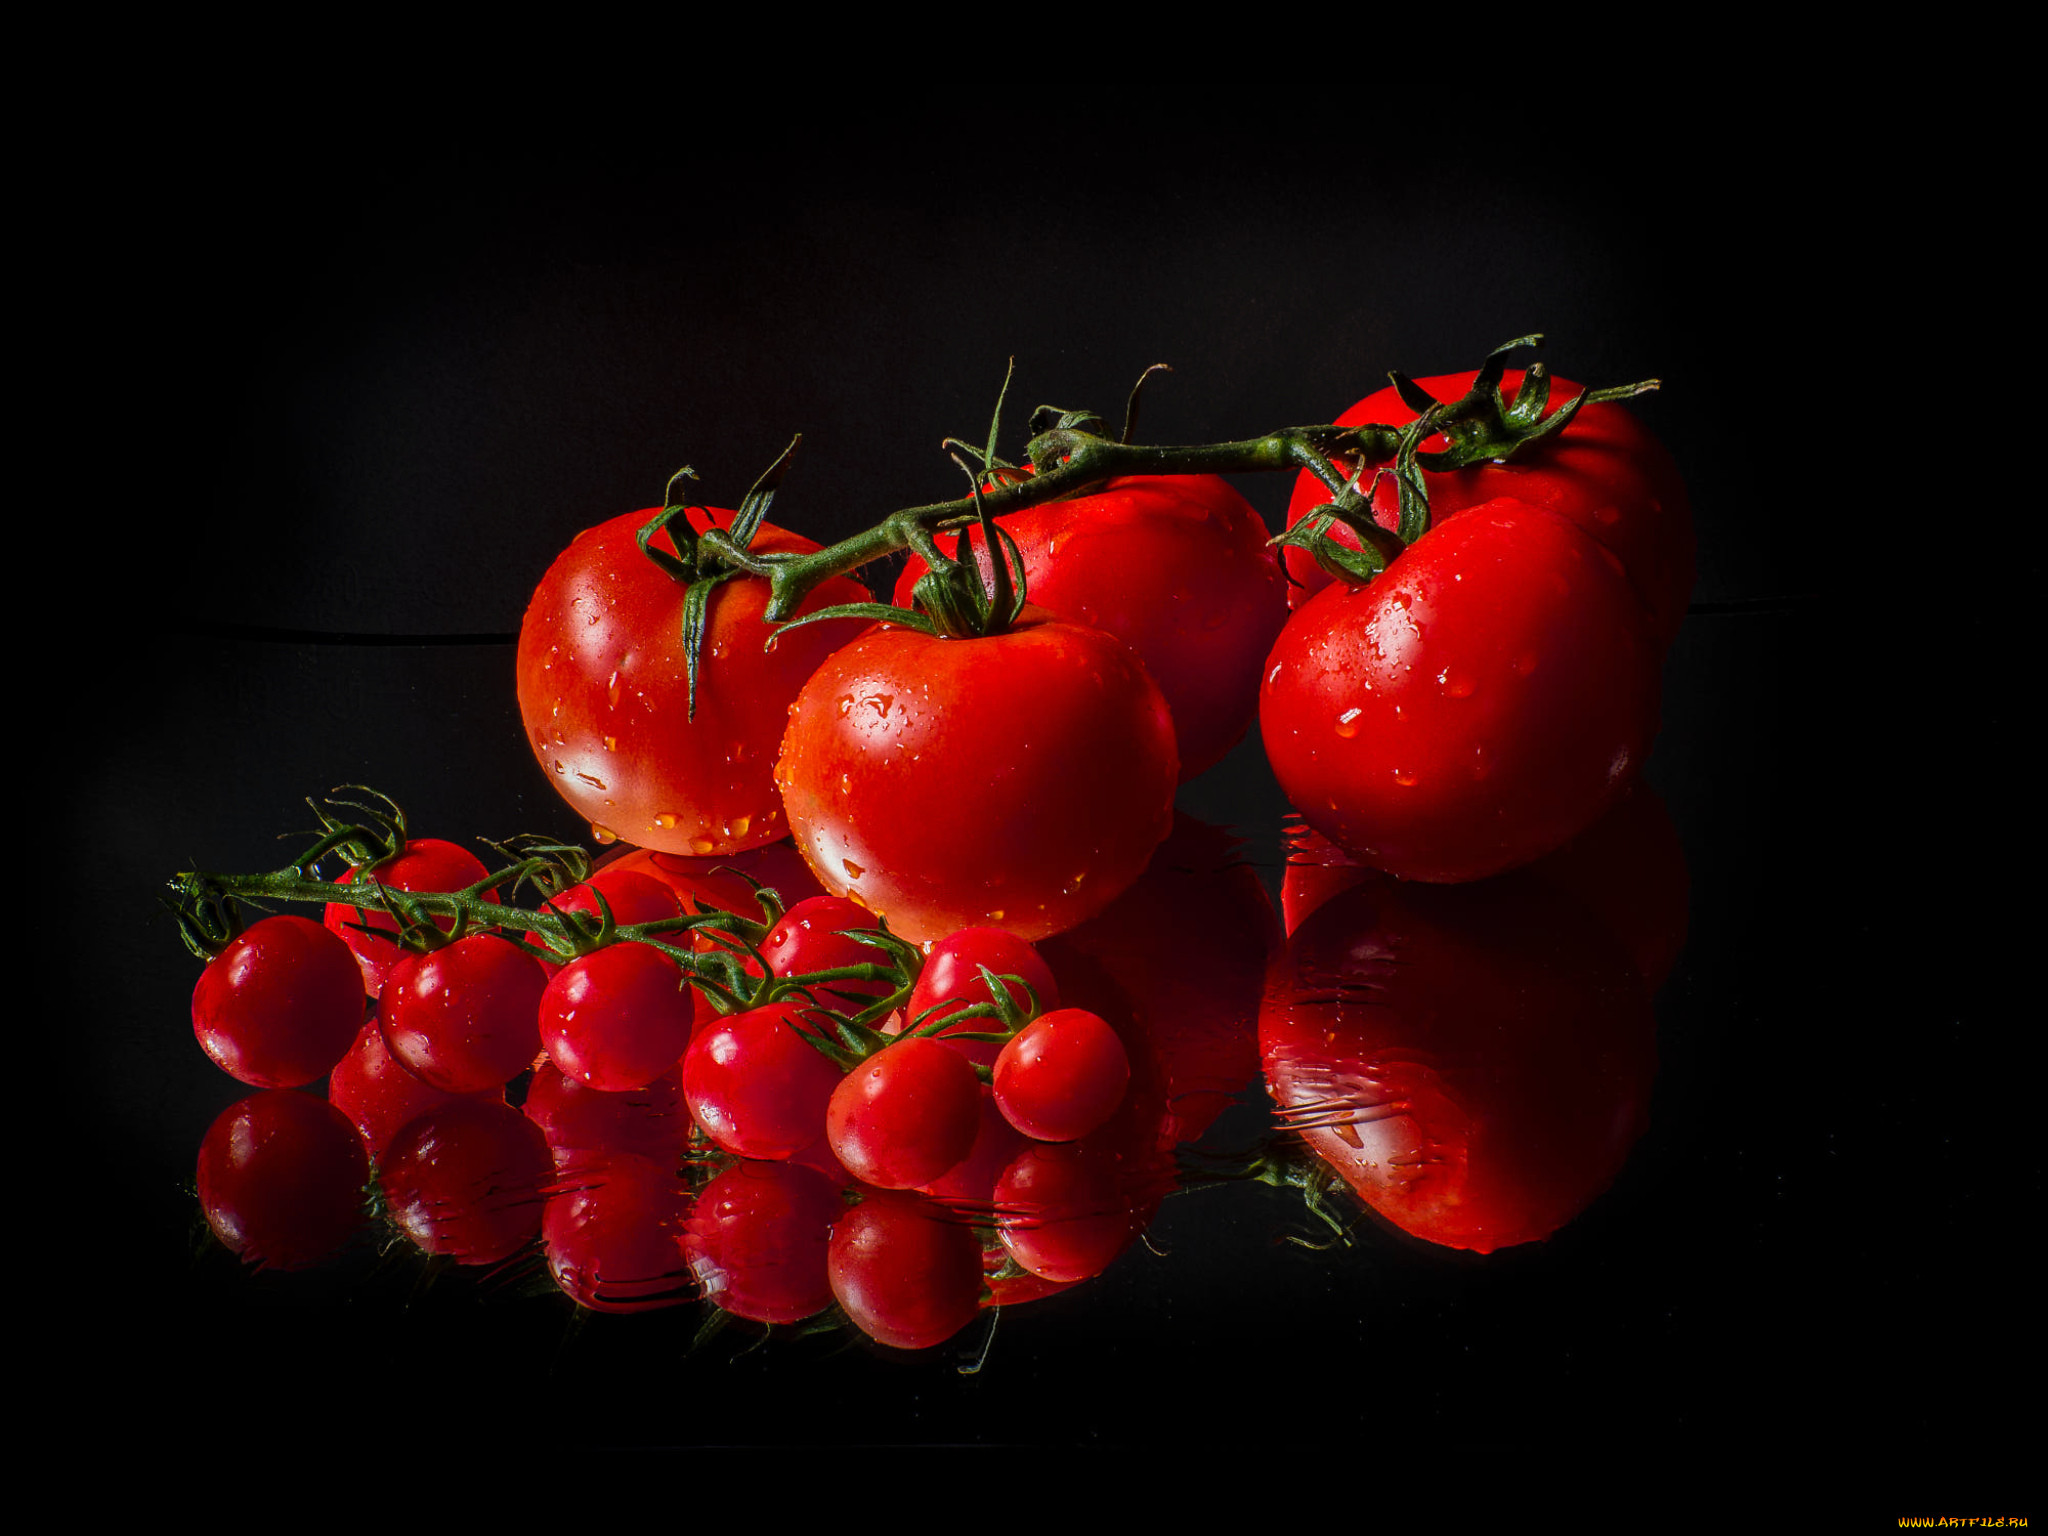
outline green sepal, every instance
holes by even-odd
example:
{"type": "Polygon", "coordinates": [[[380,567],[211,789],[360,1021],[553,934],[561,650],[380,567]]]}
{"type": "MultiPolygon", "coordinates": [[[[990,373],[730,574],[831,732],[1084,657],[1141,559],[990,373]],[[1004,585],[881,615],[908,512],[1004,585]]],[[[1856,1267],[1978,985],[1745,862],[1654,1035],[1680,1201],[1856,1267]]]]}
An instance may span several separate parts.
{"type": "Polygon", "coordinates": [[[1354,550],[1332,539],[1327,531],[1333,520],[1325,507],[1305,517],[1285,532],[1269,540],[1269,546],[1294,547],[1306,550],[1327,574],[1350,585],[1364,585],[1384,571],[1388,562],[1378,549],[1369,543],[1362,549],[1354,550]]]}
{"type": "Polygon", "coordinates": [[[768,511],[801,441],[801,434],[797,434],[773,463],[760,476],[742,499],[728,530],[728,536],[737,547],[744,550],[749,547],[768,511]]]}
{"type": "Polygon", "coordinates": [[[739,573],[731,568],[693,579],[686,588],[682,613],[682,642],[686,665],[687,691],[687,720],[693,721],[701,666],[701,651],[711,591],[739,573]]]}
{"type": "MultiPolygon", "coordinates": [[[[673,579],[685,583],[693,582],[697,575],[697,537],[686,521],[680,534],[670,526],[675,519],[689,510],[689,505],[669,499],[658,513],[635,532],[636,544],[642,554],[673,579]],[[668,529],[679,554],[655,547],[650,541],[664,529],[668,529]]],[[[671,477],[667,494],[671,499],[676,480],[683,477],[695,478],[694,471],[686,466],[671,477]]]]}
{"type": "Polygon", "coordinates": [[[1451,446],[1441,451],[1408,453],[1405,460],[1431,473],[1450,472],[1482,463],[1502,462],[1525,449],[1563,431],[1587,402],[1630,398],[1658,387],[1656,379],[1599,391],[1584,390],[1546,416],[1553,381],[1542,359],[1532,360],[1511,403],[1500,389],[1510,353],[1519,348],[1540,348],[1543,336],[1536,334],[1512,340],[1491,352],[1465,395],[1457,401],[1421,408],[1434,433],[1442,434],[1451,446]]]}

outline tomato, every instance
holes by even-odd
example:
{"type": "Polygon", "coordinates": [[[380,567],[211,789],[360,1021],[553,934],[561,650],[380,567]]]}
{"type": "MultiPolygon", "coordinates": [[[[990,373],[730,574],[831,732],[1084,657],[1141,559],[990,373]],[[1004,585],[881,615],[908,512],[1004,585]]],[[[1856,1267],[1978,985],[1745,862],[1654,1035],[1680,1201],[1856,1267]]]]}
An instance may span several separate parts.
{"type": "Polygon", "coordinates": [[[458,1264],[493,1264],[509,1257],[541,1232],[544,1194],[554,1169],[543,1133],[518,1110],[503,1103],[463,1096],[436,1106],[405,1126],[395,1137],[381,1164],[380,1183],[389,1217],[423,1252],[450,1255],[458,1264]]]}
{"type": "Polygon", "coordinates": [[[675,1305],[692,1298],[682,1248],[684,1224],[691,1207],[689,1193],[671,1168],[632,1154],[615,1154],[580,1165],[547,1195],[541,1230],[549,1270],[558,1287],[581,1306],[601,1313],[632,1313],[675,1305]]]}
{"type": "Polygon", "coordinates": [[[543,1060],[535,1070],[522,1111],[542,1131],[558,1169],[565,1169],[613,1153],[633,1153],[673,1167],[689,1142],[690,1118],[683,1099],[680,1062],[639,1090],[613,1093],[601,1091],[564,1076],[551,1060],[543,1060]]]}
{"type": "Polygon", "coordinates": [[[1083,1009],[1060,1009],[1031,1022],[1003,1047],[995,1064],[994,1097],[1005,1119],[1034,1140],[1053,1142],[1075,1141],[1104,1125],[1120,1105],[1132,1075],[1128,1055],[1114,1030],[1098,1015],[1083,1009]]]}
{"type": "Polygon", "coordinates": [[[566,964],[547,985],[539,1004],[539,1037],[551,1060],[565,1075],[607,1093],[642,1089],[677,1065],[688,1046],[698,997],[673,958],[644,943],[623,942],[608,945],[566,964]]]}
{"type": "Polygon", "coordinates": [[[369,1179],[369,1162],[361,1138],[340,1111],[310,1095],[274,1089],[248,1097],[227,1108],[210,1126],[197,1161],[197,1189],[207,1222],[220,1241],[249,1265],[294,1270],[315,1264],[343,1245],[365,1222],[364,1188],[369,1179]]]}
{"type": "MultiPolygon", "coordinates": [[[[845,898],[819,895],[791,906],[763,940],[760,947],[777,977],[816,973],[863,964],[888,964],[888,952],[845,936],[849,930],[872,930],[876,924],[872,914],[845,898]]],[[[847,980],[818,988],[820,1004],[842,1012],[857,1013],[893,990],[888,982],[847,980]]]]}
{"type": "MultiPolygon", "coordinates": [[[[554,787],[598,835],[680,855],[719,855],[768,843],[786,833],[771,774],[789,703],[818,662],[861,629],[861,621],[828,620],[776,637],[761,617],[770,593],[765,579],[739,575],[710,590],[692,718],[681,629],[686,588],[640,551],[635,535],[660,509],[648,509],[612,519],[578,535],[545,574],[524,616],[517,651],[518,698],[526,735],[554,787]]],[[[849,578],[834,578],[812,592],[799,612],[868,599],[867,591],[849,578]]],[[[750,546],[758,552],[810,552],[816,543],[765,523],[750,546]]],[[[691,508],[686,517],[693,530],[731,526],[732,512],[691,508]]],[[[674,554],[674,538],[664,529],[650,544],[674,554]]]]}
{"type": "Polygon", "coordinates": [[[903,1190],[931,1183],[964,1161],[975,1144],[981,1113],[981,1084],[970,1061],[932,1038],[915,1037],[890,1044],[847,1074],[832,1094],[825,1123],[833,1152],[854,1177],[877,1188],[903,1190]]]}
{"type": "Polygon", "coordinates": [[[1641,608],[1611,553],[1561,518],[1504,499],[1436,525],[1365,586],[1333,584],[1295,613],[1272,652],[1260,706],[1268,757],[1284,792],[1310,825],[1352,856],[1401,877],[1436,882],[1476,880],[1545,855],[1591,825],[1625,788],[1654,735],[1658,658],[1641,608]]]}
{"type": "Polygon", "coordinates": [[[683,1086],[691,1114],[708,1135],[729,1153],[748,1158],[785,1159],[817,1142],[824,1132],[827,1107],[844,1074],[797,1032],[807,1005],[796,998],[710,1022],[697,1031],[683,1059],[683,1086]]]}
{"type": "Polygon", "coordinates": [[[723,1311],[763,1323],[795,1323],[823,1311],[833,1301],[826,1260],[833,1227],[842,1212],[840,1185],[814,1169],[781,1162],[741,1161],[712,1179],[698,1194],[683,1242],[688,1261],[706,1297],[723,1311]]]}
{"type": "Polygon", "coordinates": [[[549,980],[541,963],[525,948],[491,933],[479,933],[402,962],[389,976],[379,1004],[379,1026],[391,1055],[406,1069],[430,1085],[453,1094],[469,1094],[503,1085],[531,1064],[540,1050],[539,1008],[549,980]]]}
{"type": "Polygon", "coordinates": [[[1027,1138],[1003,1116],[989,1087],[979,1087],[979,1109],[975,1139],[966,1157],[937,1178],[919,1187],[919,1191],[962,1215],[988,1220],[993,1210],[995,1184],[1003,1171],[1028,1145],[1027,1138]]]}
{"type": "Polygon", "coordinates": [[[1282,1123],[1386,1221],[1417,1238],[1483,1253],[1549,1236],[1610,1184],[1646,1123],[1655,1070],[1655,1023],[1642,982],[1613,940],[1585,913],[1527,874],[1470,886],[1437,889],[1381,879],[1331,898],[1297,929],[1260,1011],[1259,1035],[1267,1082],[1282,1123]]]}
{"type": "MultiPolygon", "coordinates": [[[[1623,405],[1610,402],[1590,402],[1553,437],[1528,446],[1507,460],[1426,476],[1432,516],[1437,523],[1506,496],[1567,519],[1617,556],[1651,615],[1651,630],[1660,644],[1668,644],[1681,623],[1695,578],[1695,540],[1689,499],[1670,455],[1623,405]]],[[[1391,386],[1368,397],[1335,419],[1337,425],[1407,425],[1417,415],[1391,386]]],[[[1331,581],[1306,550],[1290,547],[1285,552],[1287,573],[1299,586],[1290,598],[1299,605],[1331,581]]],[[[1298,478],[1286,517],[1290,527],[1331,499],[1330,491],[1306,470],[1298,478]]],[[[1478,375],[1468,372],[1417,380],[1425,391],[1445,403],[1464,397],[1478,375]]],[[[1398,506],[1391,477],[1380,482],[1374,502],[1375,520],[1391,531],[1398,528],[1398,506]]],[[[1580,392],[1579,385],[1553,378],[1551,400],[1562,406],[1580,392]]],[[[1502,392],[1511,398],[1526,374],[1512,368],[1503,375],[1502,392]]],[[[1357,537],[1338,525],[1330,531],[1339,542],[1358,548],[1357,537]]],[[[1445,440],[1436,436],[1423,443],[1425,452],[1443,449],[1445,440]]]]}
{"type": "Polygon", "coordinates": [[[931,1202],[900,1194],[875,1194],[844,1214],[834,1229],[827,1254],[832,1293],[857,1327],[879,1343],[902,1349],[930,1348],[955,1335],[978,1315],[983,1282],[980,1247],[970,1227],[950,1218],[931,1202]]]}
{"type": "MultiPolygon", "coordinates": [[[[650,874],[635,870],[607,868],[594,872],[590,879],[553,897],[546,906],[556,913],[596,921],[603,917],[598,898],[602,896],[615,924],[622,927],[683,917],[682,900],[666,882],[650,874]]],[[[551,976],[561,968],[562,962],[546,951],[538,934],[527,933],[523,941],[540,952],[551,976]]],[[[667,941],[687,949],[690,937],[686,930],[671,934],[667,941]]]]}
{"type": "MultiPolygon", "coordinates": [[[[1050,968],[1030,944],[1004,929],[982,926],[963,929],[933,943],[905,1008],[907,1022],[921,1026],[968,1006],[994,1001],[981,973],[984,968],[997,976],[1019,976],[1030,988],[1029,996],[1012,984],[1004,988],[1019,1009],[1047,1011],[1060,1007],[1059,987],[1050,968]],[[926,1016],[937,1007],[943,1011],[926,1016]]],[[[974,1062],[992,1067],[1002,1046],[997,1042],[953,1039],[954,1030],[935,1036],[974,1062]]],[[[959,1027],[958,1033],[990,1033],[1001,1027],[999,1019],[976,1016],[959,1027]]]]}
{"type": "MultiPolygon", "coordinates": [[[[396,857],[370,871],[351,869],[342,875],[342,884],[364,879],[397,891],[446,893],[466,889],[487,876],[490,872],[474,854],[454,843],[438,839],[409,839],[396,857]]],[[[323,921],[355,954],[367,996],[378,997],[388,974],[408,953],[395,939],[378,936],[398,932],[399,922],[387,913],[335,903],[325,906],[323,921]],[[359,925],[366,925],[375,932],[364,933],[359,925]]],[[[444,932],[453,929],[453,918],[435,919],[444,932]]],[[[496,891],[485,892],[485,901],[498,902],[496,891]]]]}
{"type": "MultiPolygon", "coordinates": [[[[1255,716],[1261,663],[1287,616],[1287,581],[1267,544],[1268,530],[1258,514],[1233,487],[1215,475],[1129,477],[1112,480],[1097,494],[1062,499],[1004,515],[1000,520],[1023,556],[1029,600],[1062,618],[1105,630],[1132,646],[1165,697],[1176,731],[1182,781],[1214,765],[1243,735],[1255,716]]],[[[909,607],[912,589],[929,567],[913,553],[894,590],[897,605],[909,607]]],[[[986,543],[977,528],[972,534],[976,558],[988,572],[986,543]]]]}
{"type": "Polygon", "coordinates": [[[236,1079],[262,1089],[303,1086],[331,1071],[348,1051],[364,1019],[361,977],[347,947],[324,927],[297,916],[274,916],[259,921],[229,943],[204,969],[194,990],[191,1016],[198,1041],[215,1063],[236,1079]]]}
{"type": "Polygon", "coordinates": [[[912,941],[934,940],[969,925],[996,924],[1029,940],[1058,932],[1097,912],[1134,881],[1170,827],[1178,760],[1166,704],[1133,651],[1113,637],[1028,608],[1009,632],[981,638],[939,639],[911,628],[880,624],[826,661],[797,695],[776,772],[798,847],[829,892],[855,899],[912,941]]]}
{"type": "Polygon", "coordinates": [[[603,860],[598,873],[627,872],[643,873],[666,884],[683,903],[686,913],[716,909],[759,920],[760,909],[748,877],[778,892],[786,908],[822,893],[815,878],[790,841],[784,840],[728,856],[685,857],[644,849],[617,849],[603,860]]]}
{"type": "MultiPolygon", "coordinates": [[[[415,1077],[391,1057],[375,1020],[363,1025],[353,1046],[328,1076],[328,1101],[355,1124],[373,1158],[381,1158],[396,1132],[412,1119],[452,1096],[415,1077]]],[[[483,1096],[503,1101],[503,1088],[487,1089],[483,1096]]]]}

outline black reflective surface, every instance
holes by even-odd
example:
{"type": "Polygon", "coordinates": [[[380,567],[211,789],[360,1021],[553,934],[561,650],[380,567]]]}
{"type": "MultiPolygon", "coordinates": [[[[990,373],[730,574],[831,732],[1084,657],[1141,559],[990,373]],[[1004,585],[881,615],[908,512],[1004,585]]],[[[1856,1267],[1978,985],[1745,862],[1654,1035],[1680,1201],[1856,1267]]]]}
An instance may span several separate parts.
{"type": "MultiPolygon", "coordinates": [[[[1468,1468],[1528,1460],[1568,1485],[1661,1470],[1729,1497],[1778,1468],[1802,1497],[1880,1514],[2014,1497],[2033,1342],[2015,1247],[2039,1199],[1988,968],[1951,976],[1962,849],[1945,821],[1871,880],[1882,776],[1840,730],[1841,630],[1865,611],[1824,597],[1824,536],[1794,497],[1796,456],[1777,434],[1737,432],[1750,381],[1780,354],[1811,355],[1810,317],[1708,211],[1716,198],[1778,196],[1759,159],[1712,146],[1664,146],[1655,183],[1488,175],[1363,198],[1261,140],[1109,133],[1130,155],[1119,189],[1037,190],[971,207],[909,135],[786,157],[420,162],[308,153],[287,185],[256,163],[139,164],[134,196],[205,233],[119,309],[167,370],[136,434],[153,451],[124,547],[139,620],[58,706],[60,766],[58,888],[90,914],[44,960],[43,1016],[63,1022],[64,1064],[23,1062],[66,1106],[55,1200],[62,1236],[52,1256],[72,1364],[57,1385],[103,1418],[177,1439],[230,1415],[349,1422],[426,1391],[453,1432],[527,1403],[556,1443],[1186,1444],[1233,1423],[1251,1460],[1303,1443],[1468,1468]],[[195,970],[153,900],[173,869],[269,867],[309,794],[354,781],[394,794],[424,835],[578,834],[521,739],[509,644],[532,583],[578,528],[654,500],[672,468],[694,462],[711,499],[731,501],[797,429],[806,441],[775,517],[824,538],[899,506],[954,493],[941,435],[978,437],[1011,354],[1019,401],[1114,409],[1145,364],[1176,366],[1148,400],[1147,434],[1194,442],[1332,416],[1397,368],[1463,368],[1506,337],[1541,327],[1567,378],[1669,380],[1641,409],[1688,474],[1702,541],[1697,603],[1666,664],[1664,726],[1648,770],[1682,834],[1692,873],[1690,938],[1657,1002],[1659,1068],[1647,1131],[1611,1190],[1550,1241],[1481,1258],[1396,1239],[1361,1221],[1354,1245],[1315,1253],[1283,1241],[1310,1228],[1289,1192],[1241,1185],[1167,1199],[1148,1236],[1097,1282],[1006,1314],[979,1373],[980,1333],[921,1357],[797,1346],[688,1354],[692,1328],[675,1314],[588,1319],[463,1278],[386,1275],[353,1297],[317,1276],[251,1275],[199,1238],[186,1182],[207,1124],[244,1091],[199,1055],[186,1014],[195,970]],[[1232,204],[1211,182],[1265,170],[1285,193],[1232,204]]],[[[1243,832],[1277,896],[1282,804],[1254,739],[1180,794],[1183,810],[1243,832]]],[[[1249,1140],[1265,1122],[1256,1090],[1221,1123],[1249,1140]]],[[[1271,520],[1288,485],[1239,482],[1271,520]]]]}

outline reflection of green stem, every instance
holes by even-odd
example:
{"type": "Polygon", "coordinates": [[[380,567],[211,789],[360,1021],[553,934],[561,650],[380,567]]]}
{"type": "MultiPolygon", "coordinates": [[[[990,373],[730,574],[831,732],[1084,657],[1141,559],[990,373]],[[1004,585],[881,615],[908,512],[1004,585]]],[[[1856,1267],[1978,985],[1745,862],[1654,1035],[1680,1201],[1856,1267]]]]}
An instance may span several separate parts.
{"type": "Polygon", "coordinates": [[[1327,1196],[1343,1186],[1342,1179],[1319,1160],[1283,1139],[1264,1141],[1243,1152],[1212,1152],[1196,1147],[1180,1147],[1176,1153],[1184,1191],[1253,1182],[1300,1190],[1308,1213],[1330,1230],[1330,1236],[1321,1242],[1287,1233],[1288,1242],[1319,1252],[1351,1244],[1350,1225],[1331,1204],[1327,1196]]]}

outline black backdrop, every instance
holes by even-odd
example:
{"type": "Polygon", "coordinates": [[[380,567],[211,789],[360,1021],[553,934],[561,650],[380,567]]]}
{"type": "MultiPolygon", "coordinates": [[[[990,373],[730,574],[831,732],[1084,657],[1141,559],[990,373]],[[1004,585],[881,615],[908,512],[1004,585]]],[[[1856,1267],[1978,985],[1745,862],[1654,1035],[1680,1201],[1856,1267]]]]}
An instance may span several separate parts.
{"type": "MultiPolygon", "coordinates": [[[[1917,736],[1874,771],[1842,727],[1865,688],[1842,640],[1888,618],[1844,590],[1838,532],[1896,485],[1819,483],[1785,386],[1841,359],[1864,314],[1841,300],[1843,233],[1879,217],[1858,192],[1810,173],[1831,142],[1661,138],[1583,163],[1521,162],[1468,135],[1411,157],[1330,157],[1325,123],[1291,131],[1075,115],[1027,135],[933,120],[795,134],[700,130],[674,152],[491,155],[179,137],[138,149],[104,192],[136,239],[87,255],[52,291],[100,345],[76,391],[98,404],[73,455],[103,512],[53,514],[50,596],[75,604],[87,545],[132,592],[118,652],[85,637],[62,702],[56,868],[100,920],[59,941],[45,1001],[88,1047],[59,1090],[67,1136],[66,1383],[158,1436],[289,1406],[295,1425],[351,1423],[404,1379],[449,1428],[537,1414],[551,1443],[1229,1444],[1274,1459],[1296,1445],[1547,1468],[1547,1487],[1597,1490],[1610,1467],[1668,1465],[1692,1496],[1761,1494],[1766,1467],[1828,1507],[2006,1513],[2016,1488],[2027,1332],[2008,1238],[2039,1186],[1989,1027],[1999,961],[1928,988],[1924,957],[1949,945],[1962,837],[1923,838],[1875,887],[1832,833],[1897,825],[1889,775],[1918,764],[1917,736]],[[184,1011],[195,969],[151,904],[172,869],[267,867],[306,795],[348,781],[388,788],[422,828],[457,836],[578,828],[544,786],[518,731],[509,642],[535,579],[579,527],[655,500],[670,470],[694,463],[708,499],[730,503],[797,430],[805,441],[775,516],[823,539],[957,486],[939,438],[981,435],[1007,359],[1018,361],[1014,401],[1116,409],[1143,366],[1174,365],[1148,396],[1147,436],[1193,442],[1330,417],[1398,368],[1448,372],[1533,329],[1568,378],[1666,380],[1640,410],[1679,458],[1700,522],[1700,586],[1668,668],[1665,731],[1649,770],[1683,831],[1694,870],[1692,941],[1659,1005],[1664,1066],[1652,1133],[1614,1191],[1552,1243],[1483,1260],[1378,1244],[1323,1257],[1276,1244],[1291,1214],[1271,1191],[1233,1191],[1169,1203],[1152,1238],[1093,1286],[1018,1313],[974,1377],[953,1358],[777,1352],[686,1359],[687,1331],[629,1318],[567,1330],[561,1312],[461,1286],[356,1303],[314,1277],[247,1277],[193,1236],[190,1164],[207,1123],[240,1092],[197,1054],[184,1011]]],[[[1269,827],[1277,804],[1254,743],[1183,794],[1208,818],[1269,827]]],[[[1848,423],[1870,454],[1896,420],[1877,410],[1848,423]]],[[[1279,478],[1244,489],[1277,522],[1287,490],[1279,478]]]]}

